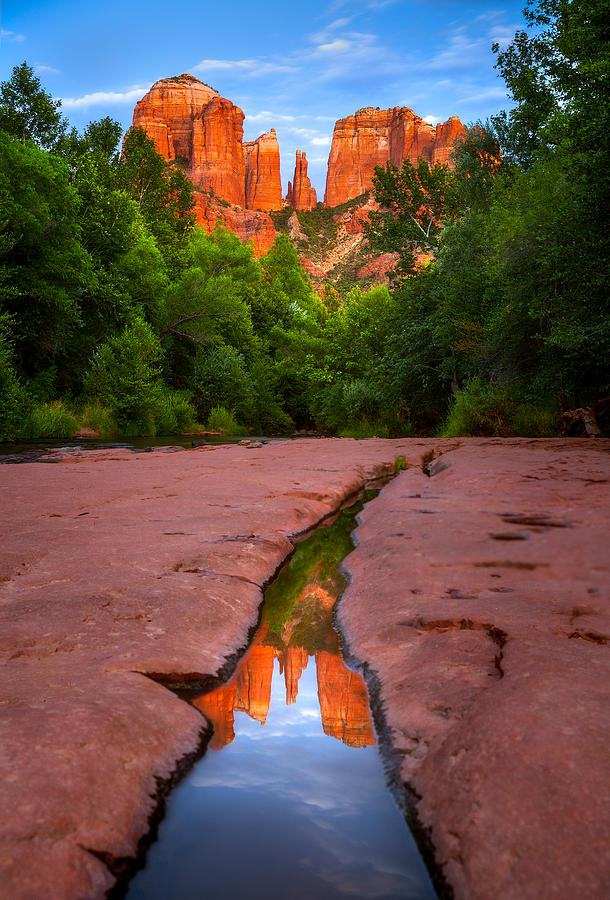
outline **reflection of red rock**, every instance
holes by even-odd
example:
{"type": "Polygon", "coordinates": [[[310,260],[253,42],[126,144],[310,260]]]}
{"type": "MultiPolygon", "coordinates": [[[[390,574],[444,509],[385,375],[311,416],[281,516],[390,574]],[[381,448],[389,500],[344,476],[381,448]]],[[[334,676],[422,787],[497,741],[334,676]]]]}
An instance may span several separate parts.
{"type": "Polygon", "coordinates": [[[375,740],[369,712],[367,690],[360,675],[347,669],[339,655],[322,651],[316,654],[318,693],[324,733],[340,740],[350,747],[361,747],[374,744],[375,740]]]}
{"type": "Polygon", "coordinates": [[[279,146],[274,128],[268,133],[264,133],[255,140],[243,143],[246,167],[246,204],[247,209],[266,210],[279,210],[282,206],[279,146]]]}
{"type": "Polygon", "coordinates": [[[243,663],[240,667],[237,674],[237,693],[234,710],[244,711],[252,718],[264,724],[268,713],[270,702],[274,660],[274,648],[272,647],[255,644],[244,658],[243,663]]]}
{"type": "Polygon", "coordinates": [[[306,669],[309,657],[307,652],[304,648],[298,647],[289,647],[279,655],[280,674],[284,674],[286,689],[286,705],[296,702],[298,694],[298,683],[303,671],[306,669]]]}
{"type": "Polygon", "coordinates": [[[372,188],[371,178],[376,165],[384,165],[389,161],[399,166],[406,157],[415,163],[420,156],[431,163],[447,161],[454,139],[465,130],[457,117],[451,117],[446,123],[433,126],[425,122],[410,109],[405,107],[383,110],[368,107],[357,111],[354,115],[338,120],[335,126],[328,166],[325,201],[325,206],[334,207],[362,194],[372,188]]]}
{"type": "Polygon", "coordinates": [[[316,190],[312,188],[310,180],[307,173],[308,169],[308,165],[305,152],[297,149],[293,183],[289,182],[287,197],[287,204],[298,210],[311,210],[316,206],[317,202],[316,190]]]}
{"type": "Polygon", "coordinates": [[[193,700],[193,705],[204,714],[213,727],[213,734],[210,744],[211,749],[219,750],[233,741],[235,736],[234,727],[234,708],[237,689],[235,682],[232,682],[193,700]]]}

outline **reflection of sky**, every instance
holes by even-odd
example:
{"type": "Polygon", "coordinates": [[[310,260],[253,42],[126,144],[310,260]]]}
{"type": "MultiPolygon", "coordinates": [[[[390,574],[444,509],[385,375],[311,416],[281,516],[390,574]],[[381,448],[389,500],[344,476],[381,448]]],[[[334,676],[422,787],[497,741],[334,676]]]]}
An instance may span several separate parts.
{"type": "Polygon", "coordinates": [[[201,898],[306,900],[332,898],[370,898],[374,900],[424,900],[435,896],[412,838],[385,785],[381,762],[375,747],[351,748],[323,733],[317,694],[315,664],[312,659],[300,678],[297,702],[286,706],[284,680],[275,661],[270,708],[265,727],[242,712],[235,714],[236,741],[218,752],[208,752],[171,796],[157,842],[150,850],[146,867],[133,881],[127,896],[132,900],[197,900],[201,898]]]}

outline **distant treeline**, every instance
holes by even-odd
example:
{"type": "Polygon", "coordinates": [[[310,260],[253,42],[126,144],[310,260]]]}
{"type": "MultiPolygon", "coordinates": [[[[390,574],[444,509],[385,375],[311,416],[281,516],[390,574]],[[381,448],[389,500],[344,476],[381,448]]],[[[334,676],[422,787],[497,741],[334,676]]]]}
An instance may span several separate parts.
{"type": "Polygon", "coordinates": [[[180,169],[159,156],[143,130],[130,130],[120,148],[121,126],[107,117],[80,132],[71,129],[31,68],[24,62],[0,88],[0,439],[66,437],[83,427],[105,434],[170,434],[204,425],[272,434],[305,427],[358,436],[410,434],[437,429],[446,434],[551,434],[556,429],[559,409],[591,403],[609,393],[608,238],[608,30],[605,1],[537,0],[524,10],[527,26],[505,51],[495,47],[498,68],[515,103],[511,110],[471,127],[454,151],[453,168],[408,163],[376,170],[375,195],[381,206],[367,228],[371,246],[398,259],[391,288],[352,289],[342,297],[329,286],[321,299],[313,290],[288,239],[282,235],[261,261],[230,232],[218,229],[208,236],[193,223],[193,187],[180,169]]]}

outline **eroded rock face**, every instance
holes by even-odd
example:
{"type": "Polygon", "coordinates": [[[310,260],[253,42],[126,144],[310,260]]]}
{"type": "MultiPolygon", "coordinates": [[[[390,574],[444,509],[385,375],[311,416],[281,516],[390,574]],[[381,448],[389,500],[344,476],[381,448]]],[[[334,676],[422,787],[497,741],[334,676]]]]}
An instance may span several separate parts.
{"type": "Polygon", "coordinates": [[[156,150],[168,160],[180,158],[185,161],[186,171],[195,185],[205,190],[212,190],[217,197],[245,208],[245,163],[242,145],[244,113],[230,101],[222,97],[212,88],[190,75],[184,74],[173,78],[158,80],[134,109],[133,127],[142,127],[154,139],[156,150]]]}
{"type": "Polygon", "coordinates": [[[275,131],[272,127],[270,132],[260,135],[256,140],[243,143],[246,167],[245,204],[247,208],[264,211],[281,209],[282,205],[280,167],[280,151],[275,131]]]}
{"type": "Polygon", "coordinates": [[[245,243],[250,239],[253,244],[255,256],[264,255],[273,245],[275,238],[275,229],[271,218],[265,213],[220,203],[212,197],[196,192],[195,197],[195,212],[197,223],[210,234],[217,222],[232,231],[245,243]]]}
{"type": "Polygon", "coordinates": [[[191,75],[186,74],[156,82],[134,110],[133,126],[144,128],[153,139],[158,152],[169,160],[182,159],[187,174],[197,189],[195,197],[195,213],[197,222],[209,233],[218,220],[245,241],[252,239],[257,256],[267,252],[276,237],[272,219],[257,210],[281,208],[281,184],[279,176],[279,149],[274,132],[263,135],[255,141],[243,144],[243,110],[191,75]]]}
{"type": "Polygon", "coordinates": [[[372,176],[376,165],[385,165],[388,161],[400,166],[406,157],[415,163],[420,156],[430,163],[446,162],[453,146],[453,140],[465,131],[458,117],[452,117],[446,122],[435,127],[425,122],[410,109],[405,107],[384,110],[369,107],[358,110],[355,114],[336,121],[328,166],[325,199],[325,206],[335,207],[372,189],[372,176]]]}
{"type": "Polygon", "coordinates": [[[316,206],[317,202],[316,190],[312,188],[310,180],[307,173],[308,169],[308,165],[305,152],[297,149],[293,181],[288,183],[287,203],[295,209],[300,210],[311,210],[316,206]]]}

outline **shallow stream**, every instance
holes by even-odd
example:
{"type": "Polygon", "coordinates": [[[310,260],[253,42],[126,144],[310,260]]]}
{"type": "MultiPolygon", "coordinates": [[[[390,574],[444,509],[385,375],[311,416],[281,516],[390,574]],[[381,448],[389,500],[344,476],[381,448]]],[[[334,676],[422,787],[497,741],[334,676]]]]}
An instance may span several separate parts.
{"type": "Polygon", "coordinates": [[[228,900],[364,898],[375,900],[427,900],[436,896],[410,831],[389,792],[373,726],[366,687],[359,674],[345,667],[333,621],[333,605],[346,584],[339,564],[354,546],[350,535],[365,499],[341,513],[332,525],[320,529],[298,545],[290,561],[266,592],[260,628],[229,682],[203,695],[187,697],[214,726],[208,752],[170,795],[157,842],[150,848],[145,866],[131,882],[126,896],[132,900],[228,900]]]}

